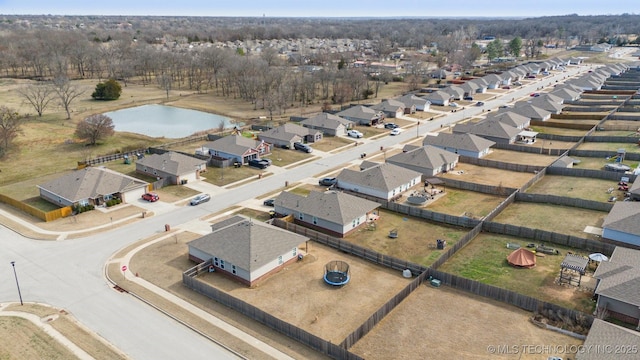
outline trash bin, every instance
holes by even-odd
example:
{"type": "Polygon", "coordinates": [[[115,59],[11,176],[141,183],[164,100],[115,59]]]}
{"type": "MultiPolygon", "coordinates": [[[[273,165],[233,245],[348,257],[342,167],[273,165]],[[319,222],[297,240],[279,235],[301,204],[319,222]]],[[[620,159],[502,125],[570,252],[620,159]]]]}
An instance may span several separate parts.
{"type": "Polygon", "coordinates": [[[169,224],[165,224],[165,231],[168,231],[166,232],[170,231],[170,225],[169,224]]]}

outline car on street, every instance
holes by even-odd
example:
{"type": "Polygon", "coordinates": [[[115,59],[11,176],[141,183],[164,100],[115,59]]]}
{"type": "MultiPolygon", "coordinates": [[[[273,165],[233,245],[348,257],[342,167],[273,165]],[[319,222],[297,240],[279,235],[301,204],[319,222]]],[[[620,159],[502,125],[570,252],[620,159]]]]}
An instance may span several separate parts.
{"type": "Polygon", "coordinates": [[[146,201],[153,202],[155,202],[159,200],[159,196],[156,193],[148,192],[144,194],[143,194],[141,198],[146,201]]]}
{"type": "Polygon", "coordinates": [[[268,199],[263,201],[263,205],[271,207],[273,207],[275,202],[275,199],[271,198],[273,199],[268,199]]]}
{"type": "Polygon", "coordinates": [[[499,108],[501,109],[505,108],[509,108],[511,106],[507,105],[500,105],[499,108]]]}
{"type": "Polygon", "coordinates": [[[336,184],[337,184],[337,178],[333,177],[326,177],[319,180],[319,185],[324,186],[332,186],[336,184]]]}
{"type": "Polygon", "coordinates": [[[349,130],[347,133],[348,136],[355,138],[362,138],[364,134],[357,130],[349,130]]]}
{"type": "Polygon", "coordinates": [[[193,206],[206,202],[208,202],[211,198],[209,194],[200,194],[195,197],[190,201],[190,205],[193,206]]]}
{"type": "Polygon", "coordinates": [[[397,128],[395,129],[393,129],[390,133],[390,135],[395,136],[395,135],[399,135],[401,133],[401,129],[397,128]]]}
{"type": "Polygon", "coordinates": [[[502,89],[507,89],[508,90],[512,88],[509,86],[503,86],[502,89]]]}
{"type": "Polygon", "coordinates": [[[541,95],[538,93],[531,93],[530,96],[533,97],[538,97],[541,95]]]}
{"type": "Polygon", "coordinates": [[[397,124],[393,123],[385,123],[384,128],[389,129],[395,129],[399,127],[397,124]]]}
{"type": "Polygon", "coordinates": [[[480,107],[485,105],[485,103],[480,101],[476,103],[475,106],[476,106],[480,107]]]}
{"type": "Polygon", "coordinates": [[[294,149],[302,151],[307,153],[311,153],[313,150],[309,145],[299,142],[295,142],[294,145],[294,149]]]}

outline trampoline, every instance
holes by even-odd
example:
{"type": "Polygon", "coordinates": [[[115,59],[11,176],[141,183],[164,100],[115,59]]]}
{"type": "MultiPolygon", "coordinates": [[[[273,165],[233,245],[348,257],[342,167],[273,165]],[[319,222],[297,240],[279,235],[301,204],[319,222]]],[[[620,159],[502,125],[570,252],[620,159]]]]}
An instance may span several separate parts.
{"type": "Polygon", "coordinates": [[[348,283],[350,279],[349,270],[349,266],[347,262],[335,260],[331,261],[325,265],[324,280],[327,284],[334,286],[342,286],[348,283]]]}

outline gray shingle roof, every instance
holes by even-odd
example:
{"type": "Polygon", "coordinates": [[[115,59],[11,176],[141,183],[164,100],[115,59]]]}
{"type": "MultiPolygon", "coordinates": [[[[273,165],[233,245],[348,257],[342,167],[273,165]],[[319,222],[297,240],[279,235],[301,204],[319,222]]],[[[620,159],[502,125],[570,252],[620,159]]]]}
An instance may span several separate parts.
{"type": "Polygon", "coordinates": [[[421,107],[426,106],[429,101],[425,99],[412,94],[408,94],[401,97],[397,98],[397,100],[405,104],[405,107],[409,107],[413,105],[417,107],[421,107]]]}
{"type": "Polygon", "coordinates": [[[475,124],[458,124],[454,126],[453,131],[455,133],[471,133],[480,136],[485,136],[504,139],[513,139],[521,132],[518,128],[500,122],[496,120],[488,119],[475,124]]]}
{"type": "Polygon", "coordinates": [[[618,246],[614,250],[609,260],[600,263],[594,275],[594,277],[600,280],[595,292],[596,294],[614,299],[640,307],[640,251],[618,246]]]}
{"type": "Polygon", "coordinates": [[[336,115],[331,114],[327,113],[322,113],[315,116],[301,121],[300,124],[308,126],[330,129],[337,129],[340,124],[348,126],[351,122],[336,115]]]}
{"type": "Polygon", "coordinates": [[[516,127],[519,127],[530,122],[530,118],[509,110],[511,109],[506,107],[503,111],[487,116],[487,119],[494,119],[505,124],[516,127]]]}
{"type": "Polygon", "coordinates": [[[414,150],[397,154],[391,157],[387,158],[387,162],[400,166],[404,164],[424,169],[431,170],[444,167],[443,165],[452,163],[458,161],[458,155],[434,146],[426,145],[414,150]]]}
{"type": "Polygon", "coordinates": [[[287,123],[273,129],[263,132],[258,136],[261,138],[268,138],[281,140],[288,141],[297,141],[298,137],[300,139],[308,135],[314,135],[320,132],[319,130],[311,129],[295,124],[291,123],[287,123]]]}
{"type": "Polygon", "coordinates": [[[385,163],[360,171],[356,171],[348,169],[342,170],[338,176],[338,184],[342,181],[388,192],[410,182],[413,179],[422,175],[419,172],[411,170],[392,164],[385,163]]]}
{"type": "Polygon", "coordinates": [[[364,106],[360,105],[358,106],[354,106],[335,114],[342,117],[348,117],[352,118],[372,120],[378,117],[378,112],[371,108],[364,106]]]}
{"type": "Polygon", "coordinates": [[[260,142],[259,141],[241,136],[230,135],[221,138],[214,141],[205,143],[203,146],[205,148],[219,151],[224,152],[230,154],[241,156],[246,152],[252,149],[256,149],[260,142]]]}
{"type": "Polygon", "coordinates": [[[252,220],[242,216],[235,216],[225,222],[226,226],[217,227],[213,232],[188,243],[189,247],[193,247],[210,255],[215,256],[246,270],[251,271],[259,268],[274,260],[279,256],[308,240],[308,238],[262,222],[252,220]]]}
{"type": "Polygon", "coordinates": [[[494,145],[494,142],[472,134],[452,133],[438,133],[438,136],[426,136],[423,141],[423,145],[431,145],[441,147],[453,148],[462,150],[478,152],[482,151],[494,145]]]}
{"type": "Polygon", "coordinates": [[[312,191],[306,197],[289,192],[283,192],[279,194],[275,201],[276,205],[280,206],[328,221],[337,224],[345,225],[379,207],[379,203],[344,193],[334,191],[322,192],[312,191]]]}
{"type": "Polygon", "coordinates": [[[636,331],[619,326],[600,319],[595,319],[590,329],[587,337],[583,345],[584,349],[589,349],[592,351],[584,351],[576,353],[576,360],[634,360],[638,358],[638,354],[632,350],[629,354],[618,353],[614,351],[606,351],[606,349],[614,350],[617,348],[623,349],[635,345],[640,344],[640,333],[636,331]],[[601,349],[604,351],[595,351],[595,349],[601,349]]]}
{"type": "Polygon", "coordinates": [[[178,176],[195,172],[198,167],[206,164],[206,160],[202,160],[189,156],[174,152],[168,152],[160,155],[156,154],[150,155],[136,161],[136,163],[153,169],[157,169],[169,174],[178,176]]]}
{"type": "Polygon", "coordinates": [[[145,186],[149,183],[102,167],[88,167],[81,170],[74,171],[41,185],[37,187],[43,189],[72,202],[75,202],[86,199],[94,199],[102,195],[106,195],[124,192],[145,186]]]}
{"type": "Polygon", "coordinates": [[[608,228],[619,231],[640,236],[640,205],[636,202],[616,202],[609,213],[605,218],[603,224],[603,228],[608,228]]]}
{"type": "Polygon", "coordinates": [[[528,117],[532,119],[542,119],[550,116],[551,112],[533,105],[529,103],[523,102],[516,102],[511,110],[512,111],[523,116],[528,117]]]}

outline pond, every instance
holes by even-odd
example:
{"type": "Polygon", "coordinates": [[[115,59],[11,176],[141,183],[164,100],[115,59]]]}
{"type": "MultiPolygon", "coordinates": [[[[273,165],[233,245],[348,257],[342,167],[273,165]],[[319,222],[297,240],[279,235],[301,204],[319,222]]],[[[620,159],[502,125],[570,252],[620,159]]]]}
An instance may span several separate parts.
{"type": "Polygon", "coordinates": [[[161,105],[146,105],[104,113],[104,114],[112,119],[116,131],[137,133],[153,137],[180,138],[189,136],[197,132],[212,129],[218,129],[222,121],[225,128],[232,128],[238,124],[232,123],[232,119],[222,116],[199,111],[161,105]]]}

